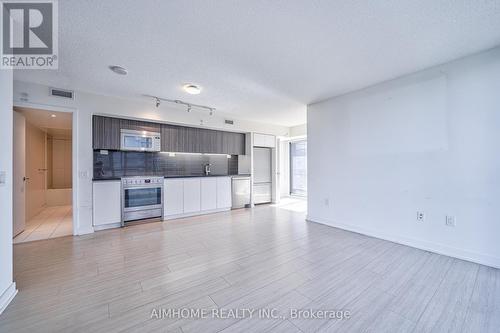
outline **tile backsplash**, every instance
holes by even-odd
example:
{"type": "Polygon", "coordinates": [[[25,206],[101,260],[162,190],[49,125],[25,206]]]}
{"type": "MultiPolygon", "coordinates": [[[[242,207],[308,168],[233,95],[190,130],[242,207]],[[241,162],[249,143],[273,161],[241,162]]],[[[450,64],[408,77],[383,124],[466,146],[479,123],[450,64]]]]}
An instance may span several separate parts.
{"type": "Polygon", "coordinates": [[[204,166],[207,162],[211,164],[211,175],[233,175],[238,173],[238,155],[233,155],[229,158],[225,155],[215,155],[175,154],[175,156],[171,156],[167,153],[149,152],[135,152],[113,151],[107,151],[107,154],[101,154],[101,151],[95,149],[93,158],[94,164],[94,179],[106,179],[130,176],[204,176],[204,166]]]}

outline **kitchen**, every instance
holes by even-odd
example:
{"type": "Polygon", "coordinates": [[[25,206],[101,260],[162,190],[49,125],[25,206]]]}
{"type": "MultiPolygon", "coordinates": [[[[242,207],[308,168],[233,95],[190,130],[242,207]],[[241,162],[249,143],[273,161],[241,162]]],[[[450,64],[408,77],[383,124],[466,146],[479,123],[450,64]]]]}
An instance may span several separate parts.
{"type": "Polygon", "coordinates": [[[0,0],[3,63],[0,69],[0,212],[0,332],[175,332],[180,333],[251,332],[497,332],[500,325],[500,205],[500,158],[496,146],[500,139],[500,1],[216,1],[48,0],[24,1],[0,0]],[[216,315],[228,309],[265,315],[227,318],[216,315]],[[30,67],[28,59],[52,59],[30,67]],[[205,310],[213,316],[198,316],[205,310]]]}
{"type": "Polygon", "coordinates": [[[125,226],[131,223],[153,220],[165,220],[220,212],[272,202],[272,181],[273,155],[276,139],[274,135],[234,132],[164,123],[97,115],[93,115],[92,121],[93,155],[93,225],[94,231],[125,226]],[[252,177],[252,165],[256,178],[252,177]]]}

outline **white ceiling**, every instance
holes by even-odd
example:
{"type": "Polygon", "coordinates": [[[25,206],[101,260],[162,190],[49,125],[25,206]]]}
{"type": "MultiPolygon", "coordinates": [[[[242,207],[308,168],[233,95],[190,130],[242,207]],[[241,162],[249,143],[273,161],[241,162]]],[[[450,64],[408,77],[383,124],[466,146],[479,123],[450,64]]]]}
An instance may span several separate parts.
{"type": "Polygon", "coordinates": [[[124,97],[150,94],[213,106],[222,112],[233,114],[235,118],[248,119],[290,126],[306,122],[306,104],[361,88],[496,46],[500,44],[500,0],[481,1],[427,0],[334,1],[330,0],[255,0],[247,1],[219,0],[215,1],[199,0],[140,1],[134,0],[59,1],[59,37],[60,59],[58,71],[17,71],[15,79],[124,97]],[[202,94],[192,97],[181,90],[182,83],[196,82],[204,88],[202,94]],[[128,76],[118,76],[106,68],[114,64],[124,66],[130,71],[128,76]]]}

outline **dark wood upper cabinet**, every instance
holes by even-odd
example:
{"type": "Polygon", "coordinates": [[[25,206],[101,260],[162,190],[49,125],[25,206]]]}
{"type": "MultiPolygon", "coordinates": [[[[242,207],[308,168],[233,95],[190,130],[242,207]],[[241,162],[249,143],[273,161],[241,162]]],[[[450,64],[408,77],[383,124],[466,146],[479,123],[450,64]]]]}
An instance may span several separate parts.
{"type": "Polygon", "coordinates": [[[224,153],[232,155],[245,155],[245,134],[241,133],[223,132],[223,147],[224,153]]]}
{"type": "Polygon", "coordinates": [[[93,116],[93,149],[120,150],[120,123],[121,119],[108,117],[98,116],[93,116]]]}
{"type": "Polygon", "coordinates": [[[245,155],[245,134],[182,126],[141,121],[100,116],[93,116],[93,149],[99,149],[120,150],[120,129],[127,129],[161,133],[161,151],[168,152],[209,153],[236,155],[245,155]]]}
{"type": "Polygon", "coordinates": [[[200,136],[201,152],[206,153],[224,153],[222,147],[223,139],[222,132],[213,130],[205,129],[201,129],[200,136]]]}
{"type": "Polygon", "coordinates": [[[184,133],[183,128],[179,126],[169,125],[161,125],[161,151],[168,152],[180,152],[184,150],[183,143],[183,139],[184,133]]]}
{"type": "Polygon", "coordinates": [[[125,119],[120,119],[120,128],[122,129],[135,130],[140,131],[155,132],[160,133],[160,130],[161,124],[135,120],[125,119]]]}

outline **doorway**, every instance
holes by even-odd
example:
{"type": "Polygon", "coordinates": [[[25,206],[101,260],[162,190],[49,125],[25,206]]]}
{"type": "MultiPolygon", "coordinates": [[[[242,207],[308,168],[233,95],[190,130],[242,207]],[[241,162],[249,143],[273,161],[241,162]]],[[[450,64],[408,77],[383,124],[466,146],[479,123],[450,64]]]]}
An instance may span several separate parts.
{"type": "Polygon", "coordinates": [[[13,221],[14,243],[19,243],[73,235],[72,190],[72,138],[73,126],[72,113],[48,111],[39,109],[14,107],[14,181],[13,185],[14,205],[14,217],[13,221]]]}
{"type": "Polygon", "coordinates": [[[307,140],[301,140],[299,141],[294,141],[290,142],[290,194],[298,196],[307,196],[307,140]]]}

